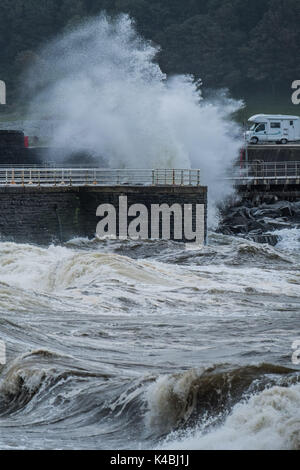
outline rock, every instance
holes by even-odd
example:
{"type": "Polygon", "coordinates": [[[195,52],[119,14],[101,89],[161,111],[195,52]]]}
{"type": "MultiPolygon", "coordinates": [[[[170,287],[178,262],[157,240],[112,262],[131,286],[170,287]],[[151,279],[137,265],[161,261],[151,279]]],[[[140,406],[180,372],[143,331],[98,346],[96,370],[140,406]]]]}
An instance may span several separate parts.
{"type": "Polygon", "coordinates": [[[257,243],[266,243],[272,246],[274,246],[278,243],[279,239],[279,238],[277,235],[269,234],[253,235],[249,234],[247,238],[257,243]]]}
{"type": "Polygon", "coordinates": [[[250,204],[246,200],[246,204],[242,203],[241,204],[222,208],[221,221],[219,225],[218,231],[228,235],[237,235],[254,240],[259,243],[268,243],[274,246],[278,241],[278,237],[271,232],[277,229],[292,228],[300,224],[300,202],[292,203],[288,201],[277,201],[274,195],[269,197],[263,197],[264,203],[257,206],[250,204]],[[269,205],[266,201],[270,201],[269,205]]]}

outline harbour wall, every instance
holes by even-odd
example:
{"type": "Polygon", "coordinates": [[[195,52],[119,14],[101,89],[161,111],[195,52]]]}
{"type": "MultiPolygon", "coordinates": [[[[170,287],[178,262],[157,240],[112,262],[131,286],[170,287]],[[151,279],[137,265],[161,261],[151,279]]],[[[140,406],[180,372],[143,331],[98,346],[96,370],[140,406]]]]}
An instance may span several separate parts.
{"type": "Polygon", "coordinates": [[[248,146],[247,150],[244,149],[242,153],[242,157],[244,161],[253,162],[259,161],[266,162],[291,162],[300,161],[300,145],[271,145],[252,145],[248,146]]]}
{"type": "Polygon", "coordinates": [[[263,203],[272,203],[278,201],[286,201],[295,202],[300,201],[300,180],[298,184],[294,183],[273,184],[268,182],[264,184],[263,182],[256,184],[241,184],[236,186],[237,192],[242,200],[246,200],[250,201],[256,205],[259,205],[263,203]]]}
{"type": "MultiPolygon", "coordinates": [[[[166,204],[170,206],[177,203],[183,208],[185,204],[201,204],[205,205],[204,224],[205,240],[207,231],[207,188],[203,186],[174,186],[170,185],[162,186],[57,186],[46,187],[10,185],[8,186],[0,186],[0,233],[1,241],[12,241],[20,243],[31,243],[45,245],[67,241],[75,237],[87,237],[91,238],[95,236],[97,224],[101,220],[96,214],[98,206],[102,204],[112,204],[116,209],[118,218],[119,196],[127,196],[129,206],[133,204],[143,204],[147,207],[149,214],[149,236],[151,232],[151,204],[166,204]]],[[[174,238],[174,228],[171,222],[171,239],[174,238]]],[[[193,210],[193,226],[195,229],[196,217],[193,210]]],[[[183,236],[182,241],[188,241],[183,236]]],[[[128,223],[132,220],[128,217],[128,223]]]]}

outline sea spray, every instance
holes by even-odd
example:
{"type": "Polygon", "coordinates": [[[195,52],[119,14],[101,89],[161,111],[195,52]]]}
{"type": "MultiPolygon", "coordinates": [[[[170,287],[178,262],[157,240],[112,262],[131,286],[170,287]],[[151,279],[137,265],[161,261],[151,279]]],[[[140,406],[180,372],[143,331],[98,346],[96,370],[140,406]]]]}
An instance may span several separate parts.
{"type": "Polygon", "coordinates": [[[229,116],[240,107],[242,103],[226,98],[223,93],[210,101],[203,99],[198,83],[189,75],[166,77],[155,60],[159,49],[138,35],[133,22],[126,14],[114,20],[102,15],[62,35],[43,48],[39,54],[39,59],[28,75],[29,94],[32,98],[29,110],[30,117],[51,117],[53,121],[53,146],[67,148],[69,153],[87,151],[97,157],[102,157],[110,167],[117,168],[185,168],[196,167],[201,169],[201,183],[209,185],[210,201],[220,201],[232,190],[230,184],[224,182],[224,173],[237,157],[241,143],[238,137],[239,129],[229,116]]]}
{"type": "Polygon", "coordinates": [[[184,439],[167,443],[166,447],[172,449],[231,450],[299,450],[300,446],[300,417],[299,413],[300,395],[300,384],[289,387],[290,388],[275,386],[251,397],[248,401],[242,401],[233,408],[232,413],[228,416],[223,425],[217,427],[207,434],[202,434],[201,430],[195,432],[191,431],[184,439]]]}

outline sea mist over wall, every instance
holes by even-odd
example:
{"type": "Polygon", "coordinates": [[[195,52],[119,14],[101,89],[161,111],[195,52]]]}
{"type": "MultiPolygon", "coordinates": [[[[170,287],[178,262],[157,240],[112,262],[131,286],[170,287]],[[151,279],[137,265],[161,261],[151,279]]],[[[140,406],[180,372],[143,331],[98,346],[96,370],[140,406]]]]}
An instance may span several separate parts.
{"type": "Polygon", "coordinates": [[[196,167],[202,170],[202,182],[210,186],[210,197],[219,201],[230,188],[217,182],[218,178],[237,156],[240,142],[237,136],[239,130],[237,125],[230,120],[230,114],[240,107],[242,103],[223,97],[208,101],[202,98],[198,83],[190,76],[175,76],[167,78],[155,61],[159,48],[141,38],[136,32],[133,21],[125,14],[113,20],[104,14],[58,37],[39,52],[39,59],[28,75],[28,87],[32,98],[29,110],[30,117],[53,117],[53,145],[75,151],[87,150],[94,155],[103,157],[111,168],[157,168],[172,167],[183,168],[196,167]]]}

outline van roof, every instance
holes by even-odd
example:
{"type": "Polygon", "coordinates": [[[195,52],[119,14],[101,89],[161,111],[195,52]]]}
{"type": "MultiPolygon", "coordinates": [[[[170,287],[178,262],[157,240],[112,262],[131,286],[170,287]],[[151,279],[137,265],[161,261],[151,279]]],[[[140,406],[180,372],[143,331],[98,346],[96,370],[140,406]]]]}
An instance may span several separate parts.
{"type": "Polygon", "coordinates": [[[262,122],[262,120],[267,119],[267,120],[271,119],[278,120],[296,120],[300,119],[300,117],[299,116],[285,115],[279,115],[281,114],[276,115],[266,114],[258,114],[249,118],[248,121],[253,122],[262,122]]]}

